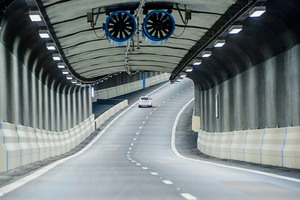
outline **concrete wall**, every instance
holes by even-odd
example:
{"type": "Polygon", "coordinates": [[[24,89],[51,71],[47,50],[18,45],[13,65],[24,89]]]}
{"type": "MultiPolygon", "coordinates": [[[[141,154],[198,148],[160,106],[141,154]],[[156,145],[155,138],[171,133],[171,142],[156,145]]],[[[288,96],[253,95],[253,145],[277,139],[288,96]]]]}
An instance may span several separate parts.
{"type": "Polygon", "coordinates": [[[69,129],[62,131],[46,131],[46,130],[18,125],[5,122],[0,123],[0,135],[1,139],[0,144],[0,172],[5,171],[28,164],[65,153],[69,151],[75,147],[88,137],[93,132],[103,124],[110,118],[128,105],[128,101],[126,100],[111,108],[96,119],[94,119],[94,114],[79,124],[69,129]]]}
{"type": "Polygon", "coordinates": [[[5,43],[0,41],[0,134],[1,138],[0,143],[0,171],[4,171],[63,153],[74,147],[95,130],[94,117],[91,108],[92,105],[90,87],[84,87],[72,86],[71,84],[65,85],[50,79],[47,73],[38,64],[38,58],[33,58],[29,56],[31,51],[29,48],[20,61],[18,47],[20,43],[16,38],[15,45],[13,52],[6,48],[5,43]]]}
{"type": "Polygon", "coordinates": [[[197,83],[195,83],[195,107],[193,121],[193,127],[199,133],[198,142],[198,149],[202,152],[209,155],[222,158],[240,160],[262,164],[281,166],[295,168],[300,168],[299,162],[300,152],[300,73],[300,46],[299,44],[285,52],[271,58],[228,80],[209,90],[201,91],[197,90],[197,83]]]}
{"type": "Polygon", "coordinates": [[[224,132],[206,132],[199,129],[198,138],[198,149],[202,152],[208,155],[225,159],[230,159],[268,165],[279,166],[300,169],[300,126],[295,127],[275,128],[251,130],[224,132]]]}
{"type": "MultiPolygon", "coordinates": [[[[95,91],[95,95],[93,99],[93,102],[96,102],[98,98],[99,99],[107,99],[116,97],[122,95],[126,94],[143,89],[143,80],[139,80],[124,84],[123,84],[116,86],[103,89],[102,89],[95,91]]],[[[145,86],[148,87],[161,83],[168,80],[169,80],[170,73],[163,73],[149,77],[146,78],[145,86]]]]}
{"type": "MultiPolygon", "coordinates": [[[[300,45],[298,44],[289,50],[276,56],[271,58],[228,80],[211,89],[203,91],[195,91],[195,116],[199,116],[201,120],[201,129],[208,132],[226,132],[238,130],[259,129],[281,127],[300,126],[300,45]],[[218,105],[216,102],[216,94],[218,97],[218,105]],[[219,114],[216,118],[217,108],[219,114]]],[[[197,88],[197,82],[194,87],[197,88]]]]}

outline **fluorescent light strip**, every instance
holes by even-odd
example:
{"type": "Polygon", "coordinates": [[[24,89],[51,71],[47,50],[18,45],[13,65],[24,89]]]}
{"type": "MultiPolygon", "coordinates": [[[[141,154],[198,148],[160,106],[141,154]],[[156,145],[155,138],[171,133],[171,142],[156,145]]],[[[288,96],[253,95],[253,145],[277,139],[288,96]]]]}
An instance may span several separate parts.
{"type": "Polygon", "coordinates": [[[42,21],[42,19],[41,15],[39,11],[29,11],[28,13],[30,18],[32,22],[38,22],[42,21]]]}
{"type": "Polygon", "coordinates": [[[196,66],[201,64],[203,62],[201,60],[197,59],[196,58],[193,62],[193,65],[196,66]]]}
{"type": "Polygon", "coordinates": [[[192,72],[194,70],[192,69],[187,69],[186,72],[192,72]]]}
{"type": "Polygon", "coordinates": [[[252,18],[259,17],[266,11],[266,7],[264,6],[260,6],[258,7],[254,7],[249,13],[250,17],[252,18]]]}
{"type": "Polygon", "coordinates": [[[216,40],[215,44],[214,42],[214,47],[219,48],[225,45],[225,40],[216,40]]]}
{"type": "Polygon", "coordinates": [[[50,38],[50,37],[49,33],[45,32],[40,32],[39,35],[41,38],[46,39],[50,38]]]}
{"type": "Polygon", "coordinates": [[[46,46],[48,50],[56,50],[56,47],[54,43],[47,43],[46,46]]]}
{"type": "Polygon", "coordinates": [[[65,64],[63,63],[58,63],[57,66],[58,68],[63,69],[65,68],[65,64]]]}
{"type": "Polygon", "coordinates": [[[53,59],[53,60],[58,61],[62,60],[61,59],[61,58],[59,54],[54,54],[52,55],[53,59]]]}
{"type": "Polygon", "coordinates": [[[229,34],[235,34],[239,33],[242,29],[242,25],[234,25],[230,27],[229,30],[229,34]]]}
{"type": "Polygon", "coordinates": [[[211,51],[205,51],[202,53],[202,57],[205,58],[212,56],[211,55],[211,51]]]}

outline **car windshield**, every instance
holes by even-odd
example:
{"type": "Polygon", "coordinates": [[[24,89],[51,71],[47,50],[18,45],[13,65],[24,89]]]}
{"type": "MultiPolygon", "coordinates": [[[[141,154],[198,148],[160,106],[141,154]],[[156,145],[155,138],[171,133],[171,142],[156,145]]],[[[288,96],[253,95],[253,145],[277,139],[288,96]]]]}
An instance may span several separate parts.
{"type": "Polygon", "coordinates": [[[141,97],[141,100],[148,100],[150,98],[146,97],[141,97]]]}

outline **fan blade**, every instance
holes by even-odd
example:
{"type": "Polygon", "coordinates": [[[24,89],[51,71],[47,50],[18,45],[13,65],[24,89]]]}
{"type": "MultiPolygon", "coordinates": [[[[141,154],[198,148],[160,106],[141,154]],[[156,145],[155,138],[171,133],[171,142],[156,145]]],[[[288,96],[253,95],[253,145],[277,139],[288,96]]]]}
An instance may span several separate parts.
{"type": "Polygon", "coordinates": [[[126,39],[129,35],[124,29],[123,32],[125,36],[126,39]]]}
{"type": "Polygon", "coordinates": [[[118,34],[118,31],[114,31],[113,35],[112,33],[113,37],[117,38],[118,34]]]}
{"type": "Polygon", "coordinates": [[[162,30],[159,30],[159,34],[160,38],[163,38],[164,36],[162,30]]]}
{"type": "Polygon", "coordinates": [[[118,13],[117,18],[118,16],[118,22],[121,21],[122,15],[122,13],[118,13]]]}
{"type": "Polygon", "coordinates": [[[113,14],[112,18],[111,18],[114,23],[116,23],[118,20],[115,14],[114,16],[113,14]]]}
{"type": "Polygon", "coordinates": [[[153,34],[155,31],[155,29],[153,29],[150,31],[148,30],[150,35],[154,35],[153,34]]]}
{"type": "Polygon", "coordinates": [[[158,31],[156,30],[154,37],[157,38],[158,38],[158,31]]]}

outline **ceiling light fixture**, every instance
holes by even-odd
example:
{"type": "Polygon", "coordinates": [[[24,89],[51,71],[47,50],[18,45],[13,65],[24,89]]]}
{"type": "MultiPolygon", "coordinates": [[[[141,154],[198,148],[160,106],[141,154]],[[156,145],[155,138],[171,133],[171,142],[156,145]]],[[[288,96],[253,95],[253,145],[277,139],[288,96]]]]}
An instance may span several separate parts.
{"type": "Polygon", "coordinates": [[[52,55],[53,59],[53,60],[58,61],[62,60],[61,59],[61,58],[59,54],[54,54],[52,55]]]}
{"type": "Polygon", "coordinates": [[[193,65],[196,66],[201,64],[203,62],[201,60],[197,59],[196,58],[193,62],[193,65]]]}
{"type": "Polygon", "coordinates": [[[225,45],[225,40],[216,40],[214,44],[214,47],[219,48],[225,45]]]}
{"type": "Polygon", "coordinates": [[[58,68],[62,69],[66,67],[65,63],[58,63],[57,66],[58,68]]]}
{"type": "Polygon", "coordinates": [[[69,75],[67,76],[66,77],[67,80],[72,80],[74,78],[70,75],[69,75]]]}
{"type": "Polygon", "coordinates": [[[39,36],[44,39],[46,39],[50,38],[50,34],[48,30],[40,30],[39,32],[39,36]]]}
{"type": "Polygon", "coordinates": [[[230,27],[229,30],[229,34],[235,34],[239,33],[242,29],[242,25],[234,25],[230,27]]]}
{"type": "Polygon", "coordinates": [[[264,6],[259,6],[252,8],[250,12],[249,11],[249,16],[252,18],[259,17],[266,11],[266,7],[264,6]]]}
{"type": "Polygon", "coordinates": [[[205,58],[210,57],[212,53],[211,51],[203,51],[202,53],[202,57],[205,58]]]}
{"type": "Polygon", "coordinates": [[[62,72],[62,73],[66,75],[70,73],[69,72],[67,69],[63,69],[62,72]]]}
{"type": "Polygon", "coordinates": [[[56,50],[56,47],[54,43],[47,43],[46,46],[48,50],[56,50]]]}
{"type": "Polygon", "coordinates": [[[30,18],[32,22],[38,22],[42,21],[42,19],[41,15],[39,11],[29,11],[28,13],[30,18]]]}
{"type": "Polygon", "coordinates": [[[190,68],[185,71],[187,72],[192,72],[193,70],[193,68],[190,68]]]}
{"type": "Polygon", "coordinates": [[[76,79],[72,79],[71,82],[71,83],[76,84],[77,84],[77,80],[76,79]]]}

